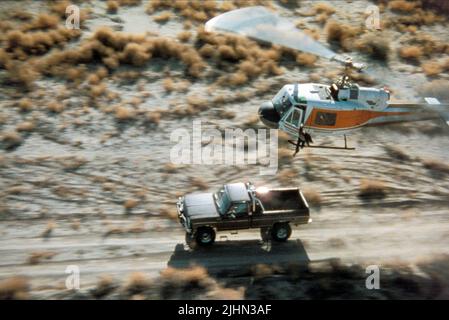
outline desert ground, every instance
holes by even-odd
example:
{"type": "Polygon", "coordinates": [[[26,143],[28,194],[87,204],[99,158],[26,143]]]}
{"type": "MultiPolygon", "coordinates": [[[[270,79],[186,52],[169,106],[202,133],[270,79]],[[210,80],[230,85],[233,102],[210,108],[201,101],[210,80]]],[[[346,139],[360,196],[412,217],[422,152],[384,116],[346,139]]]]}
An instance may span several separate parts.
{"type": "MultiPolygon", "coordinates": [[[[280,134],[278,157],[280,167],[276,175],[259,175],[261,165],[176,165],[170,162],[171,133],[178,128],[192,130],[193,119],[221,131],[227,128],[264,128],[256,114],[261,103],[272,98],[285,83],[332,82],[342,71],[334,62],[235,36],[205,33],[203,23],[217,14],[243,6],[264,5],[287,17],[322,43],[369,65],[381,79],[354,75],[362,86],[389,87],[394,100],[419,100],[426,95],[449,101],[449,46],[448,9],[444,1],[178,1],[117,0],[113,1],[2,1],[0,9],[0,281],[0,299],[308,299],[323,298],[402,299],[406,298],[449,299],[449,130],[443,121],[426,121],[360,130],[347,137],[354,151],[303,149],[295,158],[285,136],[280,134]],[[259,186],[300,186],[311,206],[312,223],[298,227],[287,244],[262,243],[258,230],[245,231],[235,235],[222,235],[212,248],[191,251],[184,243],[184,232],[176,218],[176,199],[185,193],[217,190],[225,182],[251,181],[259,186]],[[72,3],[81,7],[81,30],[68,30],[65,26],[65,8],[72,3]],[[372,31],[365,28],[366,8],[371,5],[379,6],[382,30],[372,31]],[[369,290],[365,288],[366,266],[380,266],[380,290],[369,290]],[[69,290],[66,286],[68,265],[80,269],[80,290],[69,290]]],[[[323,136],[316,139],[317,144],[342,145],[342,136],[323,136]]]]}

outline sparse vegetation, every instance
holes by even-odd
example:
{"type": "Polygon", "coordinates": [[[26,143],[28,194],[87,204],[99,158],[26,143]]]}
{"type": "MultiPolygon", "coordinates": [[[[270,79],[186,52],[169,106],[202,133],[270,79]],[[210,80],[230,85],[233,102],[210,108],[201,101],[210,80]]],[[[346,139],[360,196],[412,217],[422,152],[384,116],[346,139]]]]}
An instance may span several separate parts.
{"type": "Polygon", "coordinates": [[[42,233],[41,236],[43,238],[49,238],[52,234],[53,233],[55,228],[56,228],[56,224],[55,221],[51,220],[49,221],[48,222],[46,228],[42,233]]]}
{"type": "Polygon", "coordinates": [[[131,273],[126,283],[123,288],[123,289],[127,294],[132,295],[144,292],[150,288],[151,282],[147,275],[141,272],[135,272],[131,273]]]}
{"type": "Polygon", "coordinates": [[[427,169],[444,175],[445,174],[449,174],[449,164],[443,161],[435,159],[426,159],[422,161],[424,167],[427,169]]]}
{"type": "Polygon", "coordinates": [[[407,60],[414,61],[416,62],[420,60],[423,54],[423,52],[421,48],[417,46],[408,46],[399,49],[399,53],[400,57],[407,60]]]}
{"type": "Polygon", "coordinates": [[[29,298],[29,293],[30,287],[29,282],[27,277],[21,276],[16,276],[8,278],[0,281],[0,300],[20,300],[29,298]]]}
{"type": "Polygon", "coordinates": [[[306,200],[311,206],[315,206],[320,207],[322,203],[322,199],[321,194],[317,191],[310,188],[303,188],[302,190],[303,194],[306,199],[306,200]]]}
{"type": "Polygon", "coordinates": [[[364,198],[383,198],[387,196],[387,189],[388,189],[384,182],[377,180],[362,179],[360,183],[359,197],[364,198]]]}
{"type": "Polygon", "coordinates": [[[42,260],[49,260],[53,258],[56,254],[55,252],[47,251],[37,251],[31,253],[28,258],[27,263],[31,265],[35,265],[41,263],[42,260]]]}
{"type": "Polygon", "coordinates": [[[107,295],[117,288],[117,286],[114,281],[111,275],[101,275],[98,280],[96,287],[93,289],[92,294],[96,299],[101,298],[107,295]]]}
{"type": "Polygon", "coordinates": [[[119,3],[117,1],[113,0],[108,0],[107,3],[107,12],[113,14],[117,13],[118,9],[119,9],[119,3]]]}
{"type": "Polygon", "coordinates": [[[366,53],[375,58],[381,60],[387,60],[390,49],[390,40],[384,35],[373,33],[366,33],[362,38],[357,41],[355,45],[356,49],[362,52],[366,53]]]}
{"type": "Polygon", "coordinates": [[[403,161],[410,161],[411,159],[411,157],[407,154],[405,150],[398,146],[392,145],[385,145],[384,148],[388,155],[394,159],[396,160],[403,161]]]}

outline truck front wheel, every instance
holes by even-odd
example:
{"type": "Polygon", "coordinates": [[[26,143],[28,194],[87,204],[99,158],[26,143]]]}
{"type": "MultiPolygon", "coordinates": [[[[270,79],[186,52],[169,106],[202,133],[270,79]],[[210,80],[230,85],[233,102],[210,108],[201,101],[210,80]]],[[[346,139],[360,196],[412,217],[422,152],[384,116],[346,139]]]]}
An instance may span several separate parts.
{"type": "Polygon", "coordinates": [[[271,235],[273,240],[280,242],[285,242],[291,235],[292,230],[289,224],[290,223],[278,223],[273,226],[273,227],[271,231],[271,235]]]}
{"type": "Polygon", "coordinates": [[[206,246],[211,245],[214,243],[215,239],[215,232],[212,228],[208,227],[202,227],[197,230],[195,238],[197,243],[202,246],[206,246]]]}

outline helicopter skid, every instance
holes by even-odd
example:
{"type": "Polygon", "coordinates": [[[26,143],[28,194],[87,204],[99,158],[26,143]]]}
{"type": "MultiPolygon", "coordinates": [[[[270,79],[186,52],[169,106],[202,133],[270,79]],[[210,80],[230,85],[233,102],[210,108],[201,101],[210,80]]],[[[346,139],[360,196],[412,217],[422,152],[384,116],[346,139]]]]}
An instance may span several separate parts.
{"type": "MultiPolygon", "coordinates": [[[[347,139],[345,134],[344,137],[344,147],[333,146],[315,145],[306,145],[300,149],[309,148],[316,148],[325,149],[344,150],[354,150],[357,148],[353,147],[348,147],[347,144],[347,139]]],[[[288,142],[296,147],[297,145],[297,143],[296,142],[292,140],[288,140],[288,142]]]]}

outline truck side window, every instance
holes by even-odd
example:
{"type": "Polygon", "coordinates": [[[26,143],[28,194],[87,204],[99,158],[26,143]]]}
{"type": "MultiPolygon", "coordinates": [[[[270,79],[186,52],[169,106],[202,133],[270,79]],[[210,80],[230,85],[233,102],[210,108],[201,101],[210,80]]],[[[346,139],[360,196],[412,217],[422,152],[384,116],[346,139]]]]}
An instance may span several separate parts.
{"type": "Polygon", "coordinates": [[[242,203],[237,203],[232,206],[231,211],[235,211],[234,212],[236,216],[241,216],[248,213],[248,204],[245,202],[240,202],[242,203]]]}

